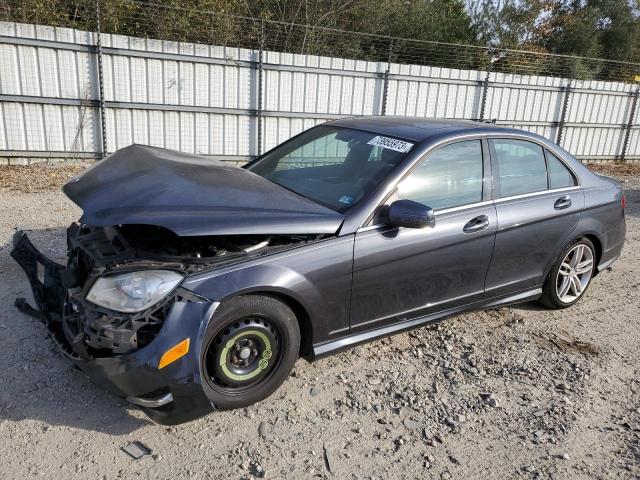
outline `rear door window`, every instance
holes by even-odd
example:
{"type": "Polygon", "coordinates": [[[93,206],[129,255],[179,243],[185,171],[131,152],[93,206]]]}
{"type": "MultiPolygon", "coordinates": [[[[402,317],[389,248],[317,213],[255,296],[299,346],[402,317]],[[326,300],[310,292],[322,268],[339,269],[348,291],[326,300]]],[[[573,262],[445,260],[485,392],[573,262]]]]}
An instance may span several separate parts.
{"type": "Polygon", "coordinates": [[[556,156],[547,150],[546,151],[547,163],[549,174],[549,187],[552,189],[570,187],[575,186],[576,184],[574,176],[561,160],[556,156]]]}
{"type": "Polygon", "coordinates": [[[494,164],[497,174],[498,184],[496,189],[498,198],[543,191],[548,188],[546,163],[542,147],[532,142],[522,140],[500,139],[493,139],[492,142],[496,157],[494,164]]]}

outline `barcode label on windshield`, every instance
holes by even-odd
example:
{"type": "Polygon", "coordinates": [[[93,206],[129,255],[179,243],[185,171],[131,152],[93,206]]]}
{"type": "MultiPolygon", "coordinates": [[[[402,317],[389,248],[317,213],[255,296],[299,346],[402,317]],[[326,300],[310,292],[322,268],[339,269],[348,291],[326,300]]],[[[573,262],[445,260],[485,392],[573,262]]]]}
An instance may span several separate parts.
{"type": "Polygon", "coordinates": [[[376,136],[367,143],[367,144],[404,153],[408,152],[413,146],[415,144],[407,142],[387,137],[380,136],[376,136]]]}

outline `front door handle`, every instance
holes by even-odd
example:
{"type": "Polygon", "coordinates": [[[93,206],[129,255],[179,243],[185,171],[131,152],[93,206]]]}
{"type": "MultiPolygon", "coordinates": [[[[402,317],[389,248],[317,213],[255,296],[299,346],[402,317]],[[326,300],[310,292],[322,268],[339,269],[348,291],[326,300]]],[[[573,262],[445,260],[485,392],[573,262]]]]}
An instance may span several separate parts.
{"type": "Polygon", "coordinates": [[[487,215],[480,215],[467,222],[463,229],[464,233],[472,233],[481,231],[489,227],[489,220],[487,215]]]}
{"type": "Polygon", "coordinates": [[[571,198],[567,195],[561,197],[554,203],[554,207],[557,211],[558,210],[564,209],[569,207],[572,205],[571,198]]]}

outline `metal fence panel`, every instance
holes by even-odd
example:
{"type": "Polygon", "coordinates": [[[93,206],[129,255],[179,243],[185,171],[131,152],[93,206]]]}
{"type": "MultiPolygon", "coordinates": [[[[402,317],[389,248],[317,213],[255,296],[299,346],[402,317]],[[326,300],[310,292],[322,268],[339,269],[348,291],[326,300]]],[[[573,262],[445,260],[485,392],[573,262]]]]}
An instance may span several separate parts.
{"type": "Polygon", "coordinates": [[[640,127],[637,126],[632,129],[629,140],[629,147],[628,153],[625,157],[629,160],[640,160],[640,127]]]}
{"type": "Polygon", "coordinates": [[[621,150],[624,134],[624,130],[619,127],[597,127],[567,126],[565,134],[563,147],[577,157],[583,159],[599,160],[606,159],[613,159],[617,158],[621,150]]]}
{"type": "Polygon", "coordinates": [[[375,94],[377,79],[375,74],[379,63],[308,55],[298,55],[267,51],[264,56],[264,110],[276,112],[308,112],[338,115],[369,115],[375,113],[375,94]]]}
{"type": "Polygon", "coordinates": [[[539,122],[551,124],[559,118],[563,94],[562,88],[566,83],[565,79],[549,77],[528,76],[500,73],[495,73],[490,76],[491,81],[487,97],[486,118],[508,121],[515,121],[532,123],[539,122]]]}
{"type": "Polygon", "coordinates": [[[386,112],[390,115],[407,115],[411,116],[459,119],[465,119],[478,118],[479,104],[481,93],[481,82],[485,72],[416,65],[391,64],[389,69],[390,75],[386,112]]]}
{"type": "Polygon", "coordinates": [[[268,116],[264,118],[263,127],[263,137],[265,142],[263,151],[267,151],[295,135],[314,126],[322,123],[327,120],[323,118],[291,118],[275,116],[268,116]]]}

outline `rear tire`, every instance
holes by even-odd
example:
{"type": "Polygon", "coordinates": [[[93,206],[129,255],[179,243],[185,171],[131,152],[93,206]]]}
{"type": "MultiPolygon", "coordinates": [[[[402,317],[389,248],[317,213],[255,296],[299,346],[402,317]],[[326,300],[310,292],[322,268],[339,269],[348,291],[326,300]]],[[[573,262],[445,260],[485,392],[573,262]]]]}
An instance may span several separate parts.
{"type": "Polygon", "coordinates": [[[596,258],[594,244],[588,238],[579,238],[573,242],[559,255],[558,259],[551,269],[543,285],[543,292],[539,302],[551,309],[563,309],[571,306],[583,297],[591,283],[595,267],[596,258]]]}
{"type": "Polygon", "coordinates": [[[215,407],[220,410],[225,410],[245,407],[267,398],[285,381],[297,359],[300,347],[300,333],[297,318],[293,312],[287,305],[272,297],[259,295],[247,295],[233,298],[221,305],[215,313],[203,339],[201,358],[203,385],[205,393],[215,407]]]}

